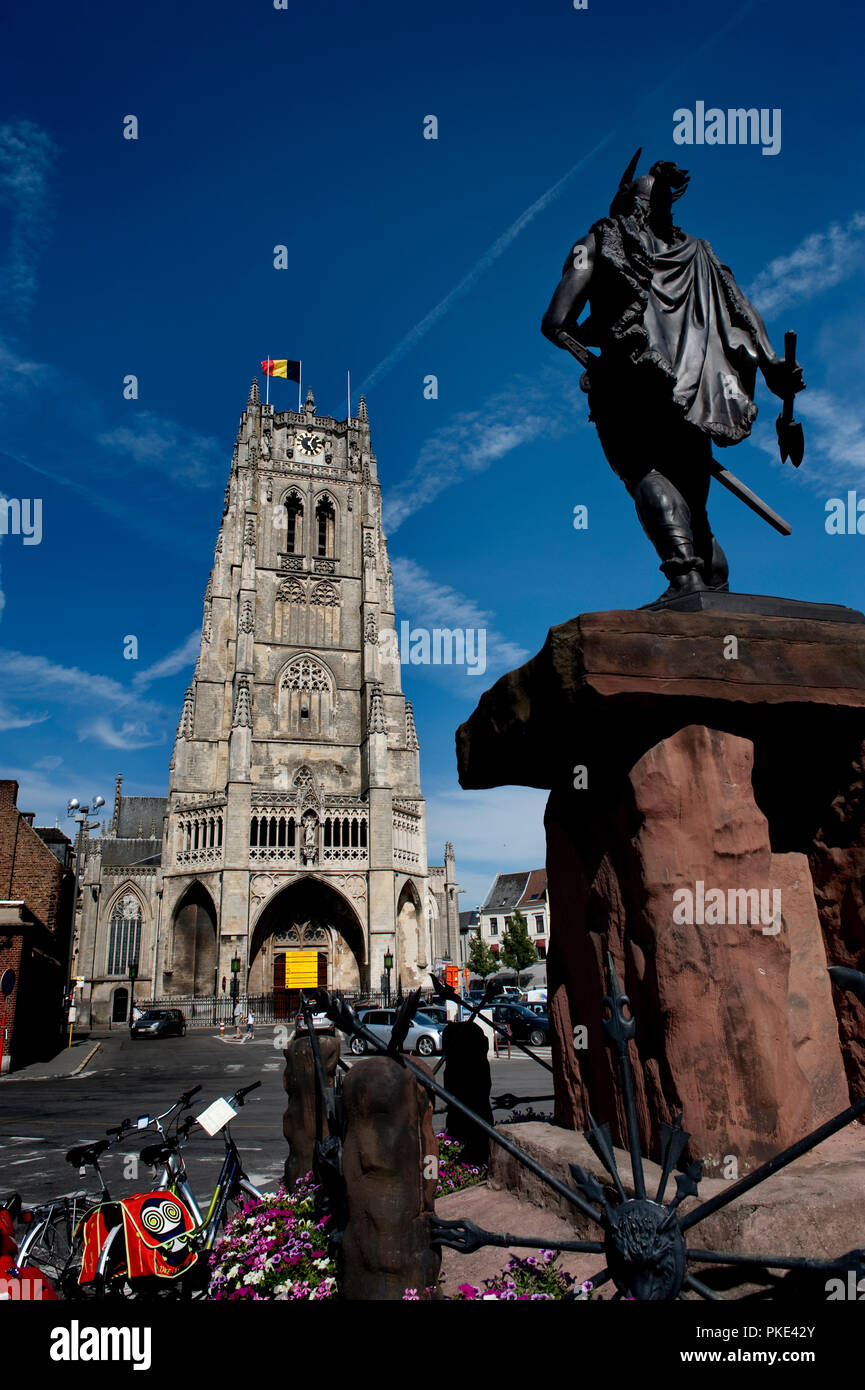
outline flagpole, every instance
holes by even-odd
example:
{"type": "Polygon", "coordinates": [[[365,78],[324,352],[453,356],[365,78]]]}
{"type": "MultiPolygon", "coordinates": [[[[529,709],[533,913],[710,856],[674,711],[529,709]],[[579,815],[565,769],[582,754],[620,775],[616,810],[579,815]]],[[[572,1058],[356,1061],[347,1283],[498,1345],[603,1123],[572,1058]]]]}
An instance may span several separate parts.
{"type": "MultiPolygon", "coordinates": [[[[270,374],[269,370],[266,374],[266,404],[270,405],[269,404],[269,386],[270,374]]],[[[268,365],[270,365],[271,358],[268,361],[268,365]]]]}
{"type": "Polygon", "coordinates": [[[350,369],[347,372],[347,418],[351,419],[351,409],[350,398],[351,394],[350,387],[350,369]]]}
{"type": "Polygon", "coordinates": [[[298,414],[300,414],[301,408],[301,391],[302,369],[302,360],[299,360],[298,367],[299,365],[298,380],[298,414]]]}

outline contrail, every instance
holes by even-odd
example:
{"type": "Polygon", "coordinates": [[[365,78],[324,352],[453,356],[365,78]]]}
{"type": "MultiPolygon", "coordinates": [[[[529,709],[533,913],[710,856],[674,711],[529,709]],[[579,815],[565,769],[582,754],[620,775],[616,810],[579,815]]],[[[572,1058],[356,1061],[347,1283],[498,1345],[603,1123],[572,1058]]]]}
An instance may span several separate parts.
{"type": "MultiPolygon", "coordinates": [[[[368,375],[359,386],[359,393],[364,394],[418,343],[452,305],[470,291],[483,273],[492,266],[519,234],[561,191],[577,172],[614,138],[618,129],[613,128],[565,174],[532,204],[500,235],[456,286],[405,335],[382,361],[368,375]]],[[[758,0],[745,0],[744,4],[711,36],[694,50],[644,98],[631,107],[631,115],[649,102],[684,71],[690,70],[695,60],[711,47],[729,29],[735,27],[746,13],[753,8],[758,0]]]]}
{"type": "Polygon", "coordinates": [[[359,389],[362,394],[393,366],[423,337],[457,300],[469,292],[483,273],[492,266],[525,227],[548,205],[582,167],[611,140],[616,131],[610,131],[566,173],[521,214],[492,244],[463,278],[432,310],[410,330],[364,380],[359,389]]]}

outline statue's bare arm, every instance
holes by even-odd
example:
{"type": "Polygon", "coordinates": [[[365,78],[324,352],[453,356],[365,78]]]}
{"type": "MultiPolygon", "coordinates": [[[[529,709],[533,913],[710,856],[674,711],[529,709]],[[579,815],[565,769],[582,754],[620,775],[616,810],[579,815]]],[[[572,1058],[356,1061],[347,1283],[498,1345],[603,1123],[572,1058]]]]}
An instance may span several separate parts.
{"type": "Polygon", "coordinates": [[[804,390],[804,383],[802,369],[798,362],[793,370],[788,369],[784,358],[779,358],[773,349],[764,323],[759,313],[749,301],[750,311],[757,329],[756,349],[759,367],[770,390],[781,397],[804,390]]]}
{"type": "Polygon", "coordinates": [[[557,335],[564,330],[574,334],[577,320],[588,300],[589,288],[594,266],[595,240],[592,232],[575,243],[564,266],[561,279],[542,321],[542,333],[557,346],[564,348],[557,335]]]}

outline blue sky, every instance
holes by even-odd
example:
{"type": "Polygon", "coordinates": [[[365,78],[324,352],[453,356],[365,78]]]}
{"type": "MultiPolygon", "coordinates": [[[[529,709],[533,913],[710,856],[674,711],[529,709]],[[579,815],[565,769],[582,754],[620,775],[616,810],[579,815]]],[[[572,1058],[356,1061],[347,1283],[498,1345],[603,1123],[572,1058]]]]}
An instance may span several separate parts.
{"type": "MultiPolygon", "coordinates": [[[[490,682],[541,647],[548,627],[584,611],[640,606],[664,587],[655,558],[587,420],[576,365],[542,339],[538,327],[570,243],[604,212],[634,148],[688,166],[693,181],[677,212],[685,230],[706,237],[762,310],[777,350],[794,327],[809,389],[797,404],[806,429],[806,460],[798,473],[778,462],[773,423],[779,403],[762,388],[752,440],[720,457],[794,524],[785,541],[715,488],[710,512],[738,589],[862,606],[863,537],[826,535],[825,500],[865,485],[861,382],[865,361],[861,82],[862,12],[857,4],[762,1],[729,6],[553,1],[440,0],[436,5],[255,0],[197,6],[18,6],[0,69],[0,488],[8,498],[42,499],[42,543],[0,538],[0,769],[21,782],[20,806],[52,825],[71,797],[110,796],[118,769],[131,793],[162,794],[183,691],[188,680],[238,417],[259,358],[300,357],[321,413],[345,414],[345,372],[367,394],[400,617],[419,625],[488,629],[488,671],[404,667],[404,685],[417,713],[433,863],[453,839],[466,908],[478,902],[494,873],[543,863],[542,792],[519,789],[465,793],[457,785],[452,735],[490,682]],[[773,157],[752,146],[674,146],[673,111],[696,104],[781,109],[782,147],[773,157]],[[123,400],[123,377],[139,377],[139,400],[123,400]],[[123,117],[138,116],[139,139],[123,140],[123,117]],[[289,269],[273,269],[274,245],[289,247],[289,269]],[[125,635],[138,636],[139,660],[123,660],[125,635]],[[572,527],[574,505],[589,507],[588,530],[572,527]],[[424,116],[438,117],[438,140],[423,139],[424,116]],[[438,376],[438,400],[423,399],[426,375],[438,376]]],[[[292,406],[295,387],[274,382],[276,408],[292,406]]]]}

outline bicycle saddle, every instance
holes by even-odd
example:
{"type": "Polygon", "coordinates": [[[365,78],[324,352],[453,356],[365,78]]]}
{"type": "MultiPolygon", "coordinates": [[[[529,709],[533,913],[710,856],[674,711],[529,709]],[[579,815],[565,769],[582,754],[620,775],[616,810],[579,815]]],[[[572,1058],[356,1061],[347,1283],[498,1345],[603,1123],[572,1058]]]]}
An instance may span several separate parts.
{"type": "Polygon", "coordinates": [[[68,1151],[65,1157],[67,1162],[78,1168],[95,1164],[100,1154],[110,1147],[109,1140],[102,1140],[89,1144],[75,1147],[68,1151]]]}
{"type": "Polygon", "coordinates": [[[154,1144],[141,1149],[139,1156],[144,1163],[155,1165],[163,1163],[176,1151],[178,1146],[176,1140],[168,1140],[164,1143],[154,1144]]]}

